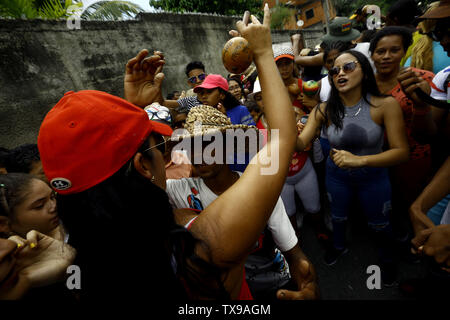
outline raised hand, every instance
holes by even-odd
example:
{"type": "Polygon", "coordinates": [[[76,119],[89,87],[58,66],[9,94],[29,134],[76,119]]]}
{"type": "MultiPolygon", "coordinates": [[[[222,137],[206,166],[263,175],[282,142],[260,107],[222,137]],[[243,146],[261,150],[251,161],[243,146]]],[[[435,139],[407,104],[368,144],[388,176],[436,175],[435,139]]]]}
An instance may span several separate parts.
{"type": "Polygon", "coordinates": [[[271,18],[270,15],[270,11],[267,3],[264,8],[264,19],[262,25],[257,18],[246,11],[244,15],[243,20],[236,23],[237,31],[235,30],[230,31],[230,36],[242,36],[248,41],[253,52],[254,60],[264,54],[270,53],[273,59],[273,54],[271,48],[270,22],[271,18]],[[268,53],[268,48],[271,50],[268,53]]]}
{"type": "Polygon", "coordinates": [[[27,235],[27,240],[16,236],[9,238],[20,246],[21,250],[16,253],[16,267],[20,278],[25,278],[31,287],[36,287],[45,286],[62,280],[65,276],[67,267],[72,263],[76,255],[75,249],[61,241],[54,239],[36,231],[30,231],[27,235]]]}
{"type": "Polygon", "coordinates": [[[164,75],[161,71],[165,63],[164,56],[161,52],[155,51],[152,56],[148,57],[148,50],[144,49],[139,52],[137,56],[129,60],[126,66],[126,71],[124,81],[124,95],[126,100],[142,108],[154,102],[158,102],[162,103],[161,98],[162,99],[161,87],[164,75]]]}

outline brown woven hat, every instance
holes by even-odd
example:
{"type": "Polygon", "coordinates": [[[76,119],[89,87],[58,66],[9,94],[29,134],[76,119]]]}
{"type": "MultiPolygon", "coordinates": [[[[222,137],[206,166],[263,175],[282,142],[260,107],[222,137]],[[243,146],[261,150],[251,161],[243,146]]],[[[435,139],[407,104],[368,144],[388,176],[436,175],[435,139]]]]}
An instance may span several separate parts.
{"type": "Polygon", "coordinates": [[[438,6],[430,10],[429,10],[423,15],[418,18],[422,19],[438,19],[450,17],[450,0],[441,0],[438,6]]]}
{"type": "Polygon", "coordinates": [[[174,132],[171,141],[178,141],[182,139],[197,137],[208,135],[212,135],[218,132],[223,132],[228,129],[232,129],[252,130],[259,131],[255,126],[251,126],[239,124],[232,124],[230,119],[224,114],[217,109],[213,107],[205,105],[199,105],[191,108],[187,116],[183,134],[177,134],[174,132]]]}

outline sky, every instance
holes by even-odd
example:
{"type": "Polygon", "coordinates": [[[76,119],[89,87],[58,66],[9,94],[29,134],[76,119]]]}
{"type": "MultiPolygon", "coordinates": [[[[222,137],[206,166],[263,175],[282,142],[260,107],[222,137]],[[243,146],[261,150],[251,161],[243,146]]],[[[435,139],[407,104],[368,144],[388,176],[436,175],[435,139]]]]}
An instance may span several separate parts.
{"type": "MultiPolygon", "coordinates": [[[[132,0],[128,2],[132,2],[138,5],[146,11],[152,11],[152,7],[150,7],[149,2],[149,0],[132,0]]],[[[83,5],[83,9],[87,8],[90,5],[100,0],[82,0],[84,7],[83,5]]]]}

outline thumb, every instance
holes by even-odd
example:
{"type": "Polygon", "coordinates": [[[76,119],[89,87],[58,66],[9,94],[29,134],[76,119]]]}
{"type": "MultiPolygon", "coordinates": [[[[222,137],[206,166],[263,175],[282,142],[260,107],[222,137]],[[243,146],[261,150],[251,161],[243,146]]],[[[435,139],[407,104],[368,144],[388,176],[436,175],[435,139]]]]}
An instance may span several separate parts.
{"type": "Polygon", "coordinates": [[[417,233],[415,237],[411,240],[412,243],[415,248],[418,248],[423,245],[431,234],[432,232],[432,228],[430,228],[421,231],[417,233]]]}
{"type": "Polygon", "coordinates": [[[281,289],[277,291],[277,299],[282,300],[296,300],[303,299],[303,295],[301,292],[288,290],[282,289],[281,289]]]}
{"type": "Polygon", "coordinates": [[[154,82],[157,87],[161,87],[163,81],[165,76],[164,73],[161,72],[157,74],[154,79],[154,82]]]}

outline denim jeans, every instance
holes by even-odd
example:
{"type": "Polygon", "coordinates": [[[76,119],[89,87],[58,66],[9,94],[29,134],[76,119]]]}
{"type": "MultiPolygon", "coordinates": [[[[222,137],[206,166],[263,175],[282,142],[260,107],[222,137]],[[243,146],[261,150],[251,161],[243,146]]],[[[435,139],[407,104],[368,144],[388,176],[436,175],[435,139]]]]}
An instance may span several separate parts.
{"type": "Polygon", "coordinates": [[[391,199],[391,187],[387,168],[378,168],[366,167],[350,169],[342,169],[336,166],[332,160],[328,157],[326,165],[326,186],[331,206],[331,211],[333,227],[333,241],[335,248],[340,249],[345,248],[345,232],[346,222],[352,201],[358,200],[367,218],[369,226],[374,231],[377,238],[377,243],[382,251],[381,257],[390,260],[391,253],[389,248],[392,236],[392,229],[390,223],[391,199]]]}

